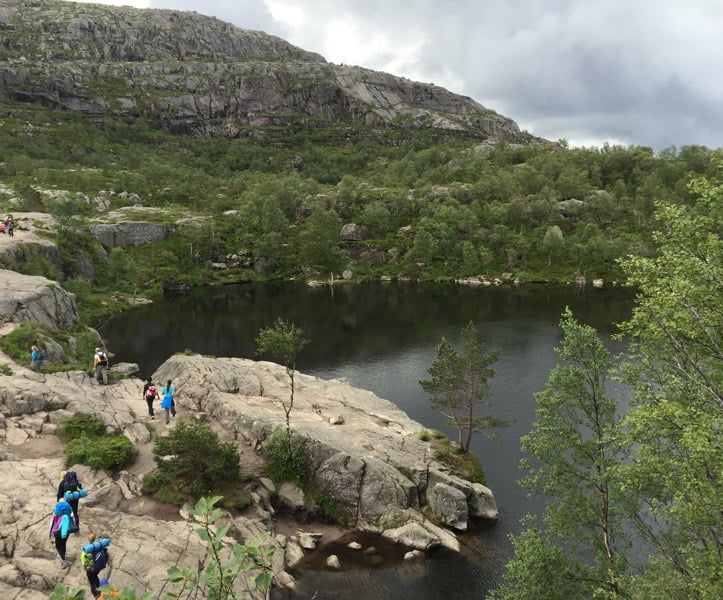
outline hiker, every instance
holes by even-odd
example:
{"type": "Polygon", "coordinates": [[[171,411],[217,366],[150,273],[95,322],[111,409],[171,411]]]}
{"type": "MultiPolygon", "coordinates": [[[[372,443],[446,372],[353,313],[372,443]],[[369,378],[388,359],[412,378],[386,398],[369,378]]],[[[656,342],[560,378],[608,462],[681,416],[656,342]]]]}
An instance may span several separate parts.
{"type": "Polygon", "coordinates": [[[104,385],[108,385],[108,378],[107,374],[108,364],[108,358],[106,353],[101,350],[101,348],[96,348],[94,358],[95,378],[100,385],[101,381],[101,377],[104,385]]]}
{"type": "MultiPolygon", "coordinates": [[[[64,500],[66,492],[72,492],[81,490],[82,486],[77,478],[77,474],[73,471],[63,472],[61,481],[58,487],[57,496],[58,501],[64,500]]],[[[73,519],[72,529],[74,533],[79,534],[79,520],[78,509],[79,499],[69,500],[68,503],[72,509],[73,519]]]]}
{"type": "Polygon", "coordinates": [[[65,560],[67,539],[70,533],[72,525],[72,508],[68,502],[62,501],[56,504],[51,521],[50,532],[50,540],[54,542],[61,561],[61,568],[66,568],[70,564],[65,560]]]}
{"type": "Polygon", "coordinates": [[[175,389],[172,385],[172,381],[169,379],[166,385],[162,389],[162,397],[161,408],[163,408],[165,412],[165,420],[166,424],[169,424],[170,418],[169,414],[175,417],[176,415],[174,395],[175,389]]]}
{"type": "Polygon", "coordinates": [[[14,236],[14,227],[15,229],[14,223],[12,219],[10,219],[8,224],[6,228],[6,231],[9,236],[12,237],[14,236]]]}
{"type": "MultiPolygon", "coordinates": [[[[85,552],[85,548],[81,550],[81,563],[85,568],[88,581],[94,598],[98,598],[100,595],[99,589],[102,584],[99,579],[99,572],[106,567],[109,558],[107,547],[102,547],[91,552],[85,552]]],[[[93,544],[97,541],[95,534],[91,533],[88,537],[89,544],[93,544]]]]}
{"type": "Polygon", "coordinates": [[[31,365],[33,370],[40,371],[42,365],[45,358],[45,352],[36,345],[31,345],[31,365]]]}
{"type": "Polygon", "coordinates": [[[143,396],[147,403],[149,416],[154,419],[154,414],[153,403],[156,397],[156,387],[152,381],[152,377],[148,377],[147,381],[143,389],[143,396]]]}

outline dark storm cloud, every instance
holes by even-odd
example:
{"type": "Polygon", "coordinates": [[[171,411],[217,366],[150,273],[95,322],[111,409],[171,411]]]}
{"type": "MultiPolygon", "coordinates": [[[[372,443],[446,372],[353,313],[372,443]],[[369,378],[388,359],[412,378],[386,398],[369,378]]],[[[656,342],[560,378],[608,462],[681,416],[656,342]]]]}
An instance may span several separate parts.
{"type": "Polygon", "coordinates": [[[522,128],[549,139],[567,138],[574,143],[599,144],[606,140],[651,146],[658,150],[672,145],[703,144],[713,148],[723,145],[723,88],[717,63],[723,52],[723,3],[716,0],[529,0],[525,1],[499,0],[294,0],[213,0],[200,4],[186,0],[150,0],[151,7],[193,10],[232,22],[241,27],[268,31],[308,50],[319,52],[331,61],[360,65],[438,84],[468,96],[518,122],[522,128]]]}

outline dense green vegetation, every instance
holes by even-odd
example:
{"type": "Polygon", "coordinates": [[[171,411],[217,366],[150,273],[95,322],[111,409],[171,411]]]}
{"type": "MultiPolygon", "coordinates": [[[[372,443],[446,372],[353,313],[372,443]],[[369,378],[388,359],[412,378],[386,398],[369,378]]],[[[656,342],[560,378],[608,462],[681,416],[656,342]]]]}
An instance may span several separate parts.
{"type": "Polygon", "coordinates": [[[427,131],[372,131],[349,126],[321,129],[264,130],[243,139],[206,139],[175,136],[149,128],[143,121],[89,123],[69,114],[25,106],[0,106],[0,185],[0,210],[46,210],[58,218],[57,228],[46,233],[57,240],[65,260],[62,270],[30,252],[15,268],[53,276],[78,292],[81,305],[97,312],[112,310],[99,304],[97,292],[160,296],[165,282],[186,283],[328,275],[349,267],[356,277],[399,276],[430,279],[509,275],[523,280],[566,281],[576,277],[618,279],[625,277],[616,259],[627,255],[652,256],[655,199],[685,207],[693,202],[687,183],[692,176],[711,175],[722,152],[692,145],[655,154],[650,148],[607,146],[589,149],[565,149],[563,144],[473,146],[475,142],[457,140],[427,131]],[[99,215],[89,199],[108,198],[112,209],[128,208],[124,218],[174,224],[174,233],[164,241],[137,248],[103,250],[87,231],[88,218],[99,215]],[[341,242],[339,232],[345,222],[366,226],[368,239],[341,242]],[[80,281],[79,255],[90,259],[94,266],[94,285],[80,281]],[[212,262],[228,262],[229,270],[212,270],[212,262]],[[129,209],[136,202],[159,211],[129,209]]]}
{"type": "MultiPolygon", "coordinates": [[[[236,139],[204,139],[175,136],[149,128],[143,121],[92,123],[37,107],[0,106],[0,210],[44,210],[56,216],[57,226],[44,234],[58,242],[63,258],[62,268],[29,249],[2,264],[24,272],[49,275],[77,294],[84,317],[112,310],[108,294],[159,296],[168,284],[327,276],[348,268],[359,278],[384,276],[441,279],[478,276],[561,282],[578,277],[626,280],[639,290],[637,309],[623,330],[633,348],[620,374],[632,390],[629,412],[620,417],[600,388],[610,366],[590,333],[565,316],[562,356],[569,368],[554,371],[540,399],[540,421],[525,443],[530,454],[528,488],[553,500],[542,520],[527,519],[525,531],[514,539],[515,555],[499,598],[718,598],[723,596],[722,450],[723,400],[723,297],[723,185],[719,182],[723,151],[691,146],[656,153],[645,147],[568,149],[562,144],[473,146],[472,142],[405,130],[373,132],[360,127],[269,129],[236,139]],[[126,208],[125,218],[174,225],[173,233],[164,241],[133,249],[104,248],[87,232],[90,217],[103,217],[88,199],[107,198],[112,209],[126,208]],[[347,222],[367,227],[367,239],[341,242],[338,230],[347,222]],[[641,561],[631,553],[626,535],[653,548],[652,558],[641,561]],[[93,262],[93,282],[82,279],[81,257],[93,262]],[[229,262],[229,269],[213,270],[213,262],[229,262]]],[[[172,477],[199,474],[201,467],[182,454],[184,444],[157,453],[183,457],[172,477]]],[[[40,332],[20,329],[7,343],[23,354],[40,332]]],[[[192,479],[196,494],[216,492],[209,482],[192,479]]],[[[180,484],[170,479],[155,482],[172,496],[180,484]]],[[[276,454],[290,458],[289,447],[278,443],[276,454]]],[[[230,456],[223,483],[237,466],[230,456]]]]}
{"type": "Polygon", "coordinates": [[[621,598],[715,599],[723,597],[723,449],[721,442],[723,415],[723,180],[698,178],[690,186],[695,199],[689,207],[656,201],[659,228],[654,237],[656,252],[654,257],[633,257],[621,262],[631,284],[639,290],[632,318],[621,327],[632,347],[617,375],[630,386],[631,399],[617,400],[607,396],[604,379],[613,373],[613,362],[591,328],[577,324],[567,311],[561,324],[565,337],[559,354],[565,363],[552,370],[545,391],[538,395],[538,421],[522,442],[527,453],[525,487],[550,500],[540,522],[528,516],[523,533],[513,537],[515,556],[508,566],[505,584],[493,596],[498,599],[621,598]]]}
{"type": "Polygon", "coordinates": [[[64,451],[67,465],[83,464],[95,469],[115,473],[133,464],[137,457],[138,451],[130,440],[119,433],[109,434],[105,423],[102,419],[83,413],[77,413],[58,428],[58,436],[67,441],[64,451]]]}

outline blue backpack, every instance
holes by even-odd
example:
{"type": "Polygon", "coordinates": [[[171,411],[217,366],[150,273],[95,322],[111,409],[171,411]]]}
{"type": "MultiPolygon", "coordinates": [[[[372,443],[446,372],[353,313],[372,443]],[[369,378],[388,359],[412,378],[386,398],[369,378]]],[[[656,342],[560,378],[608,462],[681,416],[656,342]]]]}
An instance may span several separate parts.
{"type": "Polygon", "coordinates": [[[108,550],[104,547],[97,550],[94,550],[92,555],[93,561],[92,565],[93,569],[92,570],[96,573],[100,572],[104,568],[106,567],[108,558],[108,550]]]}

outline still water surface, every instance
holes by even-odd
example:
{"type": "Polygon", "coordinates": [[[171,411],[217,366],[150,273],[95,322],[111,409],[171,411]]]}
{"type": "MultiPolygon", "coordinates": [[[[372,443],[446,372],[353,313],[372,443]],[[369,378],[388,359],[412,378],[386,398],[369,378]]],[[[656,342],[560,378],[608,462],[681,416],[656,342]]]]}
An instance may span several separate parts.
{"type": "Polygon", "coordinates": [[[562,310],[568,305],[577,319],[596,328],[612,352],[622,351],[621,343],[610,340],[616,324],[630,317],[633,294],[618,288],[579,288],[572,286],[538,286],[471,288],[451,284],[377,283],[310,288],[302,284],[247,284],[194,290],[186,296],[139,308],[107,323],[100,329],[117,361],[138,362],[145,378],[173,353],[188,349],[206,355],[256,358],[254,340],[260,328],[270,326],[278,315],[296,323],[310,341],[297,359],[298,370],[327,379],[345,377],[352,385],[370,390],[391,401],[427,427],[440,429],[456,440],[456,433],[445,426],[444,418],[432,410],[418,380],[428,378],[427,370],[436,356],[435,349],[443,335],[458,349],[460,330],[472,319],[489,349],[500,348],[500,359],[493,365],[495,375],[491,382],[490,414],[514,422],[500,431],[496,441],[477,436],[471,448],[481,461],[498,504],[500,519],[496,526],[463,535],[464,552],[459,555],[441,551],[419,564],[401,564],[381,569],[343,572],[307,571],[298,574],[298,598],[334,599],[375,600],[397,599],[432,600],[478,599],[498,584],[512,549],[507,535],[519,532],[519,518],[542,507],[541,500],[528,499],[516,483],[521,478],[519,438],[528,432],[534,419],[534,392],[541,391],[558,358],[554,350],[561,338],[558,324],[562,310]]]}

